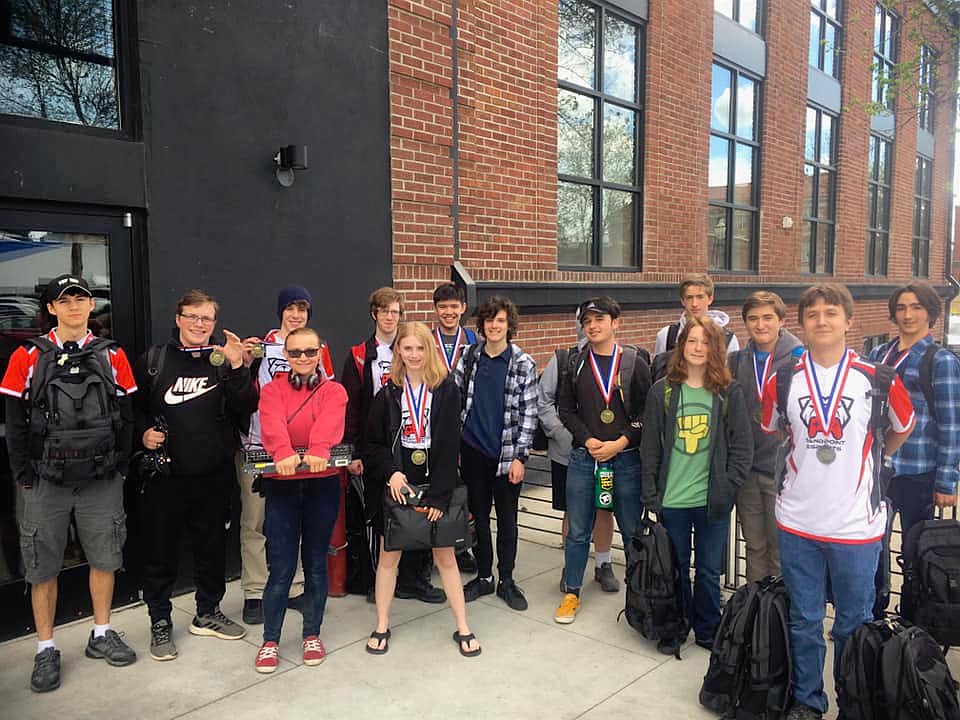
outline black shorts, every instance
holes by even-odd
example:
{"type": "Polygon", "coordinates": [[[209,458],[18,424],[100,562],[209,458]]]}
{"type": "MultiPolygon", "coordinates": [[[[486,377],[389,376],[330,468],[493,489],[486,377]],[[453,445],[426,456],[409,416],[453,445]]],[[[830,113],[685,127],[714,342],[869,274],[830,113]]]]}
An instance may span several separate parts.
{"type": "Polygon", "coordinates": [[[556,510],[566,512],[566,488],[567,466],[551,460],[552,507],[556,510]]]}

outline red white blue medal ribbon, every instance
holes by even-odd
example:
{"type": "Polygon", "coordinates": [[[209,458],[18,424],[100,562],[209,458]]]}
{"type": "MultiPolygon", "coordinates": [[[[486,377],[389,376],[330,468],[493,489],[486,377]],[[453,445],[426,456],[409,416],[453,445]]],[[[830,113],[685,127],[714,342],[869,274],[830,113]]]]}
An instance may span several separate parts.
{"type": "Polygon", "coordinates": [[[417,392],[417,397],[414,397],[408,377],[404,385],[404,392],[414,436],[414,442],[419,443],[423,442],[426,432],[426,404],[425,400],[426,390],[426,384],[422,383],[417,392]]]}
{"type": "Polygon", "coordinates": [[[435,331],[435,336],[440,352],[448,371],[452,373],[456,365],[463,346],[464,332],[462,327],[458,327],[452,352],[448,354],[444,343],[442,334],[439,327],[435,331]]]}
{"type": "Polygon", "coordinates": [[[602,376],[593,350],[590,351],[590,363],[594,378],[606,406],[608,409],[609,407],[613,392],[613,378],[618,375],[620,365],[621,353],[619,346],[614,344],[611,362],[606,378],[602,376]]]}
{"type": "MultiPolygon", "coordinates": [[[[842,396],[842,390],[845,385],[852,353],[848,351],[843,357],[837,367],[829,395],[824,395],[821,391],[816,371],[813,366],[813,362],[808,353],[807,361],[804,365],[805,378],[811,395],[812,403],[819,428],[825,436],[830,435],[832,430],[839,439],[839,428],[835,430],[832,426],[833,421],[842,396]]],[[[811,438],[815,434],[813,426],[810,430],[811,438]]]]}
{"type": "Polygon", "coordinates": [[[910,348],[901,351],[892,364],[890,361],[894,354],[896,346],[891,346],[883,357],[882,362],[883,364],[892,366],[896,369],[903,363],[910,351],[910,348]]]}
{"type": "Polygon", "coordinates": [[[773,354],[772,352],[767,355],[767,357],[763,364],[763,368],[761,373],[757,360],[756,352],[754,353],[753,364],[758,398],[762,403],[763,395],[763,388],[769,376],[770,370],[772,366],[773,354]]]}

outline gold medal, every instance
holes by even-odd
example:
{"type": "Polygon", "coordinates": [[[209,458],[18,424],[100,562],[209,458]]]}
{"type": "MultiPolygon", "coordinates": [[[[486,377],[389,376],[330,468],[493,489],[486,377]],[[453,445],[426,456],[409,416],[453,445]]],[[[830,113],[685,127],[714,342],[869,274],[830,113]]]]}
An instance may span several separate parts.
{"type": "Polygon", "coordinates": [[[607,408],[600,412],[600,418],[601,422],[605,424],[609,424],[613,423],[616,417],[614,412],[611,409],[607,408]]]}
{"type": "Polygon", "coordinates": [[[259,359],[264,357],[264,348],[262,343],[256,343],[251,349],[251,356],[254,358],[259,359]]]}
{"type": "Polygon", "coordinates": [[[417,466],[421,466],[425,464],[427,457],[427,455],[425,451],[421,449],[415,449],[411,454],[411,462],[417,466]]]}
{"type": "Polygon", "coordinates": [[[209,358],[209,363],[215,367],[219,367],[223,365],[225,361],[225,356],[222,350],[216,348],[211,351],[209,358]]]}

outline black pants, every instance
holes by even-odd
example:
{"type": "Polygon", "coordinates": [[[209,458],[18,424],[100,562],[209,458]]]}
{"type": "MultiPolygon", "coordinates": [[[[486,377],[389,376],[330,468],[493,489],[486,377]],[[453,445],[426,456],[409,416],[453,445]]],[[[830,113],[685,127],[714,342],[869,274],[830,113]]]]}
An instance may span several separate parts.
{"type": "Polygon", "coordinates": [[[506,475],[497,475],[498,463],[466,443],[461,443],[461,476],[468,489],[468,504],[475,521],[477,542],[475,552],[478,568],[478,577],[484,578],[492,576],[493,550],[490,517],[492,507],[496,506],[497,524],[497,547],[498,575],[500,581],[511,580],[515,566],[518,539],[517,520],[521,484],[510,484],[506,475]]]}
{"type": "Polygon", "coordinates": [[[151,623],[164,618],[170,620],[172,609],[170,598],[177,580],[182,533],[185,526],[189,534],[192,550],[197,613],[201,615],[210,613],[217,607],[225,592],[226,522],[229,516],[230,491],[236,482],[235,467],[231,464],[214,473],[203,475],[162,477],[146,481],[142,508],[144,559],[143,598],[148,607],[151,623]]]}

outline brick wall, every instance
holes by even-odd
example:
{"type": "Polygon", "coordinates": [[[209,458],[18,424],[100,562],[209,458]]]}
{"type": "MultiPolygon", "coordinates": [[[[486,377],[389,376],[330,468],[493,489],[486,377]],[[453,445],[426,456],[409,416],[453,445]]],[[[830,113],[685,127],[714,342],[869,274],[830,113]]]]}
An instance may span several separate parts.
{"type": "MultiPolygon", "coordinates": [[[[561,271],[556,267],[556,114],[557,0],[459,0],[458,9],[460,172],[460,259],[477,281],[578,281],[595,285],[625,279],[624,273],[561,271]]],[[[432,321],[431,290],[447,278],[454,259],[451,4],[448,0],[389,0],[392,195],[394,282],[407,296],[408,318],[432,321]]],[[[640,282],[675,283],[685,271],[705,268],[707,175],[713,23],[712,0],[666,0],[651,4],[646,29],[643,189],[643,271],[625,276],[640,282]]],[[[813,279],[798,272],[802,234],[802,182],[809,20],[807,3],[767,3],[767,76],[764,82],[761,128],[761,199],[759,273],[748,275],[716,275],[717,282],[761,287],[770,282],[805,283],[813,279]],[[783,229],[783,217],[793,218],[793,228],[783,229]]],[[[869,119],[857,102],[870,99],[874,2],[870,0],[848,0],[844,22],[843,99],[838,152],[836,278],[846,282],[874,282],[864,277],[869,119]]],[[[910,273],[916,121],[911,119],[912,99],[901,98],[895,147],[889,275],[876,283],[906,281],[910,273]]],[[[946,224],[947,144],[953,141],[949,121],[941,110],[937,130],[930,279],[943,284],[946,224]]],[[[575,337],[569,316],[525,314],[518,340],[542,363],[555,346],[571,343],[575,337]]],[[[625,313],[623,337],[651,348],[656,329],[678,317],[679,303],[672,309],[625,313]]],[[[858,347],[862,336],[890,332],[884,302],[860,303],[850,343],[858,347]]],[[[723,307],[733,318],[731,327],[745,340],[737,308],[723,307]]],[[[903,32],[903,57],[914,52],[908,32],[903,32]]]]}

